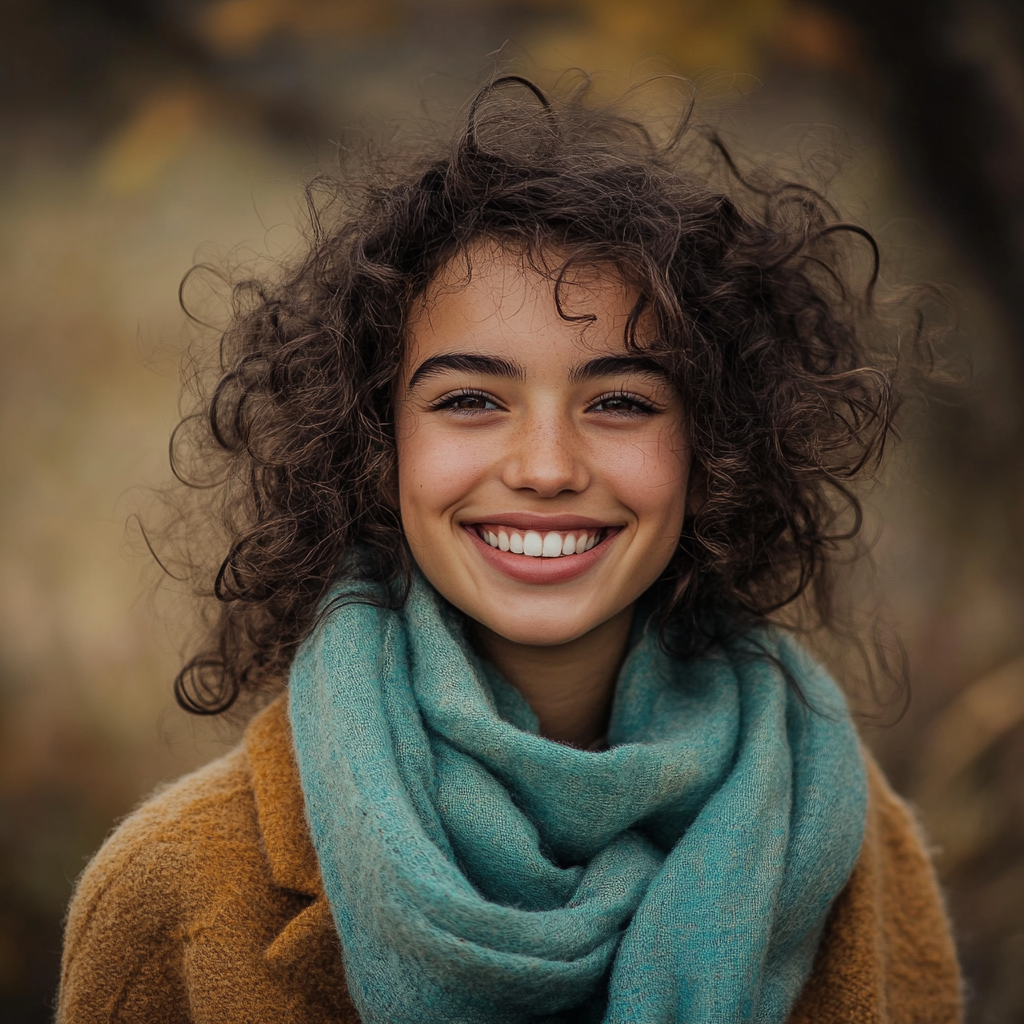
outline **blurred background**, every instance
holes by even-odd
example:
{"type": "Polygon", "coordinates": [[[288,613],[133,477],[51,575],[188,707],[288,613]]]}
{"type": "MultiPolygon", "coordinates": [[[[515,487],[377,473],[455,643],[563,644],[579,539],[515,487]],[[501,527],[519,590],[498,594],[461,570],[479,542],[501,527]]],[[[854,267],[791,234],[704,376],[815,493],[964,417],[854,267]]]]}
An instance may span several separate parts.
{"type": "Polygon", "coordinates": [[[295,244],[301,185],[354,133],[457,108],[501,59],[551,82],[570,65],[604,73],[600,88],[612,92],[670,67],[709,82],[755,130],[755,149],[791,145],[805,130],[847,163],[831,187],[844,211],[876,233],[885,248],[889,278],[928,278],[954,289],[962,314],[954,349],[972,368],[972,385],[953,401],[916,402],[904,423],[905,440],[870,500],[875,568],[868,588],[908,647],[913,703],[899,723],[867,726],[864,732],[899,790],[917,806],[934,848],[964,958],[972,1022],[1024,1022],[1024,142],[1024,5],[1014,0],[87,0],[4,0],[0,19],[0,1021],[49,1021],[58,971],[62,915],[75,878],[115,820],[158,784],[210,758],[234,741],[235,725],[192,720],[174,707],[170,689],[188,626],[181,598],[159,589],[129,516],[153,507],[151,488],[167,482],[166,439],[178,416],[179,371],[190,336],[177,303],[177,283],[197,258],[237,263],[282,254],[295,244]]]}

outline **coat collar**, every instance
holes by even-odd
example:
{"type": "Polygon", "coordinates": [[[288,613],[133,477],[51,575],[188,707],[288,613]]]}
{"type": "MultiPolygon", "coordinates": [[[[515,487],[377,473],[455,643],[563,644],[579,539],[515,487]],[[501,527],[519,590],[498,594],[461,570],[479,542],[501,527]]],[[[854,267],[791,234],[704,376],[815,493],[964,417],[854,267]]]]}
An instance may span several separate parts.
{"type": "Polygon", "coordinates": [[[304,799],[298,769],[293,752],[286,698],[281,696],[257,715],[247,728],[244,743],[252,771],[252,784],[259,826],[273,882],[280,888],[313,898],[325,898],[316,853],[311,840],[305,815],[304,799]]]}
{"type": "Polygon", "coordinates": [[[281,889],[310,900],[280,927],[265,950],[266,961],[274,968],[290,973],[327,970],[332,971],[341,963],[341,950],[330,907],[322,882],[316,853],[309,834],[299,773],[293,752],[286,697],[280,697],[257,715],[246,730],[244,745],[251,768],[251,780],[258,825],[272,883],[281,889]]]}

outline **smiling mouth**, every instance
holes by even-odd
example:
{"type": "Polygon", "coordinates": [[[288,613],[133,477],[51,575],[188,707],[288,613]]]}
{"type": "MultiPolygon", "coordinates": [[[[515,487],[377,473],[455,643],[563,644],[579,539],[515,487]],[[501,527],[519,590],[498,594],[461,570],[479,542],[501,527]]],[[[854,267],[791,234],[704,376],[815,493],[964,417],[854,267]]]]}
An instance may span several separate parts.
{"type": "Polygon", "coordinates": [[[581,554],[592,549],[618,530],[609,527],[589,528],[585,530],[555,531],[522,530],[511,527],[487,524],[476,524],[473,528],[479,538],[491,547],[503,551],[534,558],[557,558],[581,554]]]}

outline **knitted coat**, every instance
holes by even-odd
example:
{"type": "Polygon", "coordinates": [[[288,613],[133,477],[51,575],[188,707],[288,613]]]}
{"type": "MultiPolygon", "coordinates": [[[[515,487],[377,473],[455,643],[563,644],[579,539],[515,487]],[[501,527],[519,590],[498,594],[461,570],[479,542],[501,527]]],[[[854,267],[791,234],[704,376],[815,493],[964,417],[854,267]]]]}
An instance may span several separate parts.
{"type": "MultiPolygon", "coordinates": [[[[57,1021],[62,1024],[115,1021],[133,1024],[271,1024],[357,1024],[359,1018],[348,996],[340,946],[308,832],[283,698],[254,718],[239,748],[158,793],[121,823],[83,873],[69,909],[57,1021]]],[[[832,908],[813,972],[790,1018],[790,1024],[950,1024],[961,1020],[960,979],[949,927],[932,870],[913,819],[868,758],[869,800],[864,846],[850,879],[832,908]]]]}

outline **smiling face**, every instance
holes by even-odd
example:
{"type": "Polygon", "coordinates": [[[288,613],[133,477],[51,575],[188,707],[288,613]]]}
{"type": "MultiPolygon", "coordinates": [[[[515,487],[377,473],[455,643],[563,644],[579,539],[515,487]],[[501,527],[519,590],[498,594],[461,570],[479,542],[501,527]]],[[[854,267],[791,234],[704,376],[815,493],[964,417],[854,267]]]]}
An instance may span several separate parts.
{"type": "Polygon", "coordinates": [[[611,268],[593,269],[562,287],[562,307],[571,314],[593,315],[591,322],[565,320],[556,310],[553,281],[525,266],[522,257],[485,241],[471,251],[472,278],[467,284],[450,268],[413,312],[396,406],[399,499],[403,528],[415,562],[438,591],[472,619],[514,643],[544,646],[563,644],[593,631],[630,607],[664,570],[676,548],[685,512],[689,460],[680,398],[654,364],[626,348],[623,332],[636,295],[611,268]]]}

